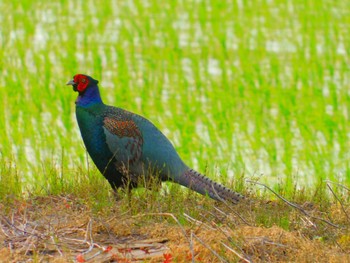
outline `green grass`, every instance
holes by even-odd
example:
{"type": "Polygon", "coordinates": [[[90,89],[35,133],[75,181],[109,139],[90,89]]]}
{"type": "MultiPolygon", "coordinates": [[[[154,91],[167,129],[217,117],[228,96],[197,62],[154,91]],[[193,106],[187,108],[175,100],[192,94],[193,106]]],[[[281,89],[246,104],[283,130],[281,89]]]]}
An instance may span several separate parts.
{"type": "MultiPolygon", "coordinates": [[[[258,177],[269,185],[283,189],[283,193],[293,193],[294,186],[314,188],[327,178],[350,187],[349,92],[350,9],[348,1],[300,1],[286,2],[254,1],[247,3],[243,1],[185,1],[164,3],[164,1],[89,1],[2,1],[0,21],[0,98],[0,152],[1,166],[0,185],[7,185],[9,179],[12,192],[55,193],[65,190],[74,192],[85,174],[78,171],[86,170],[86,155],[74,116],[74,102],[76,95],[65,83],[76,73],[87,73],[100,81],[104,101],[143,115],[156,124],[174,144],[180,155],[190,166],[211,176],[258,177]]],[[[4,195],[6,187],[0,187],[4,195]]]]}

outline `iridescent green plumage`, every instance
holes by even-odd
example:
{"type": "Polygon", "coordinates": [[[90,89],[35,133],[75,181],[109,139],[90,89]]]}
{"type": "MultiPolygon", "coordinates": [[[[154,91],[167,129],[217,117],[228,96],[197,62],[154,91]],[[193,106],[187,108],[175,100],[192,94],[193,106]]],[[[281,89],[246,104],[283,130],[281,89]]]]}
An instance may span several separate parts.
{"type": "Polygon", "coordinates": [[[73,85],[73,89],[80,93],[76,102],[76,115],[83,140],[87,150],[98,169],[106,178],[114,189],[128,185],[132,187],[136,186],[142,176],[148,177],[157,175],[161,181],[170,180],[217,200],[227,200],[233,203],[238,202],[243,196],[228,189],[191,169],[183,162],[170,142],[151,122],[141,116],[116,107],[106,105],[102,102],[97,84],[99,82],[86,75],[79,74],[74,77],[74,79],[67,84],[73,85]]]}

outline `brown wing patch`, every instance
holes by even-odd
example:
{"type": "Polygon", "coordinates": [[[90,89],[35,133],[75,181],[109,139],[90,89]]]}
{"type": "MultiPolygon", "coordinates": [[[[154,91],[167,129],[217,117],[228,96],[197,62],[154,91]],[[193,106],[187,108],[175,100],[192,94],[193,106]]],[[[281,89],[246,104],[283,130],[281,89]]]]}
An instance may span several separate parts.
{"type": "Polygon", "coordinates": [[[120,138],[124,138],[127,137],[131,139],[124,144],[124,148],[128,151],[128,158],[129,164],[132,164],[139,159],[142,153],[143,138],[141,133],[136,124],[131,120],[119,120],[109,117],[105,117],[103,123],[104,121],[104,127],[111,133],[116,135],[120,138]]]}
{"type": "Polygon", "coordinates": [[[141,133],[138,128],[134,122],[129,120],[127,121],[121,121],[114,119],[106,117],[104,120],[104,126],[112,133],[120,137],[141,137],[141,133]]]}

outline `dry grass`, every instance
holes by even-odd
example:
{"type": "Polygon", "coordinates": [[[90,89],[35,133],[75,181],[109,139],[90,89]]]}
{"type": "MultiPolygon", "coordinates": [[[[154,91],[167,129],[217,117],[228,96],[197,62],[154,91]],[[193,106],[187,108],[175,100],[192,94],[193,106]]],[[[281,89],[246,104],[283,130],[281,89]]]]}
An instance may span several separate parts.
{"type": "MultiPolygon", "coordinates": [[[[349,211],[346,204],[328,204],[326,209],[317,204],[307,203],[300,207],[305,213],[293,208],[280,201],[256,201],[233,206],[218,203],[196,196],[187,206],[188,209],[167,211],[162,207],[156,208],[157,212],[128,206],[124,199],[114,205],[95,211],[91,206],[77,197],[65,196],[34,197],[27,200],[14,200],[9,204],[0,206],[0,262],[16,261],[29,262],[170,262],[350,262],[350,243],[349,222],[347,215],[349,211]],[[288,226],[283,223],[288,221],[288,226]],[[192,215],[189,211],[195,211],[192,215]]],[[[136,202],[139,197],[134,196],[129,204],[136,202]]]]}

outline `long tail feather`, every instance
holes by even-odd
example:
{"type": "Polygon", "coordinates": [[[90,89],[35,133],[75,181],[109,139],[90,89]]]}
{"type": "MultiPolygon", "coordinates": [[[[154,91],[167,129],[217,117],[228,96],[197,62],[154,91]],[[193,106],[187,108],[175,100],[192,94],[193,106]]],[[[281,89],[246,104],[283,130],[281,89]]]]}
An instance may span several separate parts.
{"type": "Polygon", "coordinates": [[[228,201],[234,204],[238,203],[240,200],[244,199],[244,196],[229,189],[218,183],[213,181],[209,178],[197,172],[192,169],[188,169],[187,171],[182,174],[180,180],[177,180],[178,183],[191,189],[201,194],[206,195],[210,197],[215,200],[221,201],[223,200],[228,201]]]}

